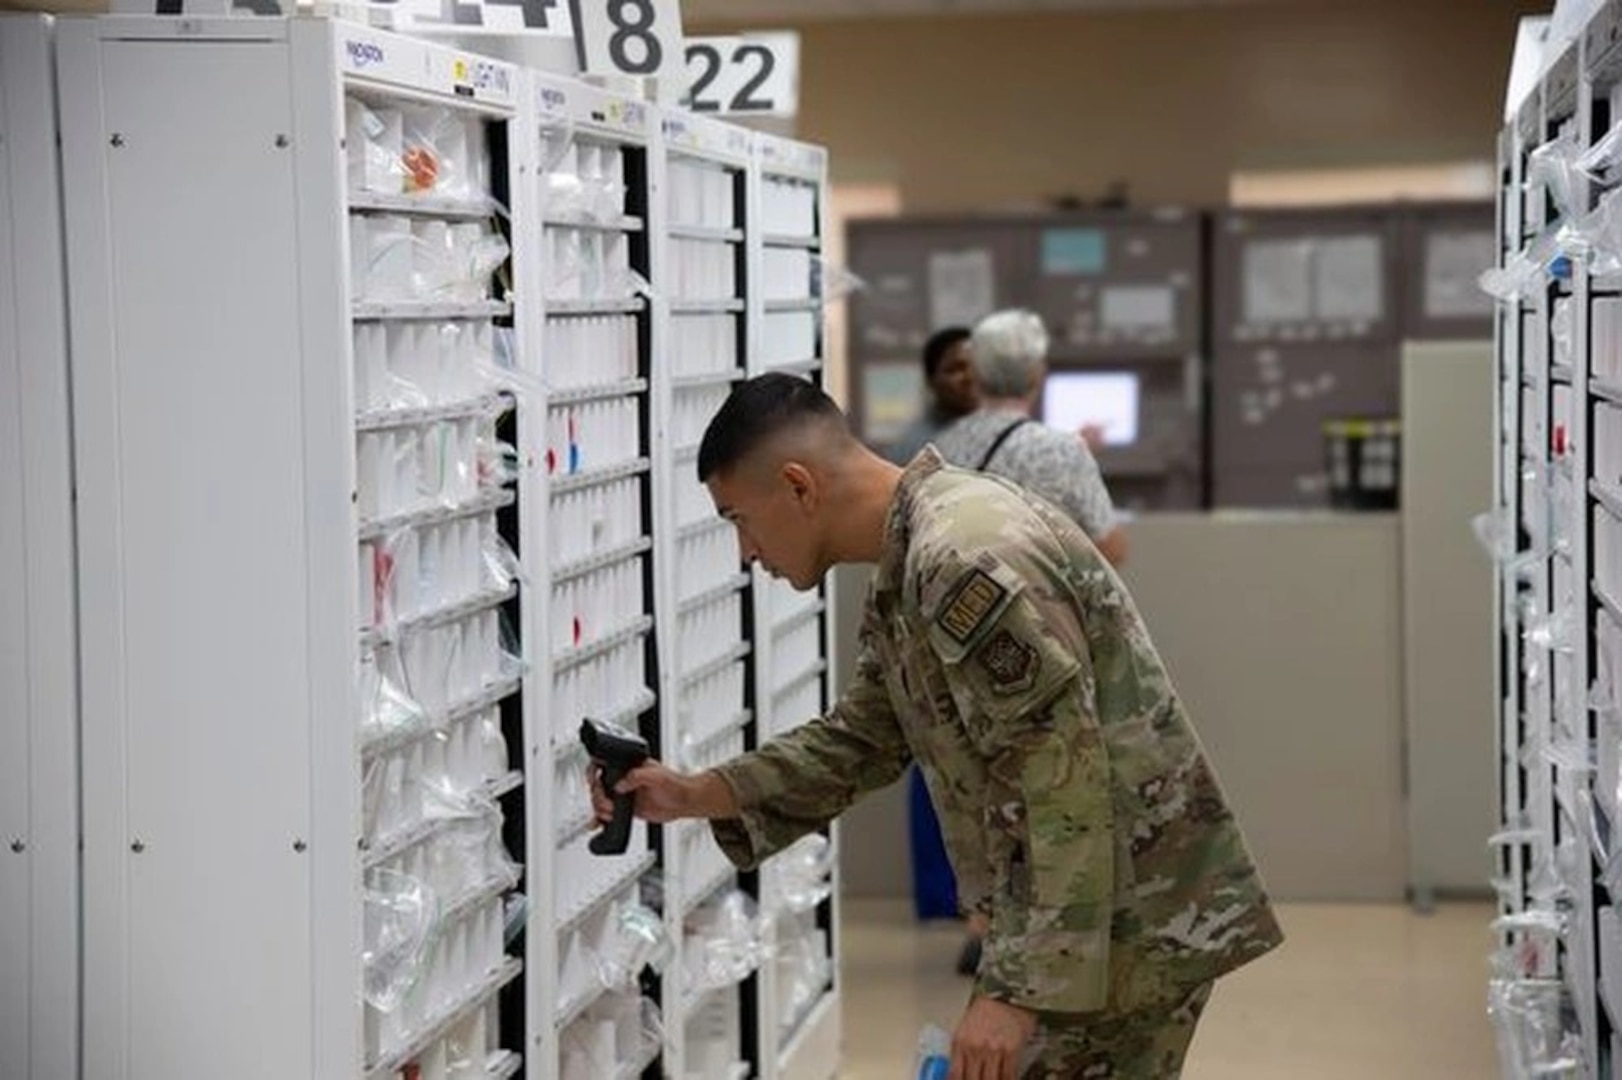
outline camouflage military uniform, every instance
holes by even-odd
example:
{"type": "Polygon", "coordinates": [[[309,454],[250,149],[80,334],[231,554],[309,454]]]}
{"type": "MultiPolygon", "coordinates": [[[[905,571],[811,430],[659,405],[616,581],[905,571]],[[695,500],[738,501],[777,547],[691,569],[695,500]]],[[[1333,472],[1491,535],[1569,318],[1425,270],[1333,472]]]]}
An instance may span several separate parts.
{"type": "Polygon", "coordinates": [[[836,816],[862,794],[891,783],[917,758],[937,807],[965,906],[985,911],[992,920],[975,992],[1039,1012],[1037,1076],[1174,1077],[1210,981],[1272,949],[1282,938],[1259,876],[1182,707],[1128,593],[1079,527],[1061,511],[1001,480],[949,468],[928,448],[904,472],[889,516],[881,559],[866,609],[855,676],[831,712],[718,770],[737,795],[741,818],[715,823],[715,835],[733,862],[746,869],[836,816]],[[1140,1053],[1169,1063],[1161,1071],[1065,1072],[1090,1053],[1127,1053],[1144,1028],[1182,1024],[1186,1037],[1152,1038],[1140,1053]]]}

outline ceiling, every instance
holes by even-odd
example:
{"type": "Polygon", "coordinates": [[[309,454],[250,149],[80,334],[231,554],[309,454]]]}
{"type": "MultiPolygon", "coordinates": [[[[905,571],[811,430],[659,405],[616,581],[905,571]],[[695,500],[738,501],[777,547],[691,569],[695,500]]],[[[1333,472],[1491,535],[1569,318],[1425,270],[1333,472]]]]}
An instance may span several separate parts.
{"type": "MultiPolygon", "coordinates": [[[[1264,3],[1269,0],[681,0],[684,22],[691,24],[714,22],[735,23],[890,16],[965,13],[1009,13],[1048,10],[1106,10],[1115,11],[1224,6],[1264,3]]],[[[57,11],[107,11],[109,0],[0,0],[0,9],[57,11]]]]}
{"type": "Polygon", "coordinates": [[[1008,13],[1051,10],[1130,10],[1224,6],[1259,3],[1267,0],[681,0],[684,22],[718,21],[733,22],[784,19],[796,20],[969,13],[1008,13]]]}

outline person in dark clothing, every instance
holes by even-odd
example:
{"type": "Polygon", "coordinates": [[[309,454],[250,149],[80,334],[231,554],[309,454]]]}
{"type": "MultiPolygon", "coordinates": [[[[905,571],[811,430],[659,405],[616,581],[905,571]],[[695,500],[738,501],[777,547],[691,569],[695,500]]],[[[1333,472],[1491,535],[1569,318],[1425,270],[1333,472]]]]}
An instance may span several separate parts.
{"type": "Polygon", "coordinates": [[[931,398],[920,417],[909,426],[889,449],[888,456],[895,463],[905,465],[941,432],[961,418],[975,411],[980,403],[978,387],[969,346],[971,331],[965,327],[949,327],[935,332],[926,344],[922,355],[924,371],[931,398]]]}

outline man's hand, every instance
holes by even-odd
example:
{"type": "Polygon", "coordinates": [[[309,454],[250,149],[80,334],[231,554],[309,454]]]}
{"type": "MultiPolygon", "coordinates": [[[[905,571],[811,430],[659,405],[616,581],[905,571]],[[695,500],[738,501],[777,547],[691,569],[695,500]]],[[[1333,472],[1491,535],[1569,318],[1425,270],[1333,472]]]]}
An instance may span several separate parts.
{"type": "MultiPolygon", "coordinates": [[[[736,817],[738,812],[730,787],[715,773],[692,775],[681,774],[651,760],[627,774],[617,787],[619,794],[634,793],[636,797],[635,812],[638,817],[657,824],[664,824],[684,818],[721,818],[736,817]]],[[[588,772],[594,812],[599,824],[605,824],[612,817],[613,803],[601,786],[601,770],[594,764],[588,772]]]]}
{"type": "Polygon", "coordinates": [[[954,1034],[949,1080],[1016,1080],[1021,1055],[1038,1026],[1035,1012],[989,998],[976,997],[970,1003],[954,1034]]]}
{"type": "Polygon", "coordinates": [[[1078,438],[1089,450],[1096,454],[1106,446],[1106,435],[1105,430],[1101,425],[1093,424],[1087,424],[1078,430],[1078,438]]]}

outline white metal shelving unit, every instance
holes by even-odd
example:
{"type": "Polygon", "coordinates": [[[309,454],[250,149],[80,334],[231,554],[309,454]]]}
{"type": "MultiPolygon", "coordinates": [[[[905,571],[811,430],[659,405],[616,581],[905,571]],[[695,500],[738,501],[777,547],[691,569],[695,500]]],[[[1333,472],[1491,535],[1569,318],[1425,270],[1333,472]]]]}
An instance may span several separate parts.
{"type": "MultiPolygon", "coordinates": [[[[748,194],[750,279],[760,285],[750,296],[749,374],[783,370],[822,383],[825,358],[823,231],[827,216],[827,157],[823,148],[757,132],[752,149],[748,194]]],[[[838,975],[838,882],[835,870],[829,897],[812,911],[791,911],[781,884],[781,856],[760,870],[761,907],[769,916],[769,948],[775,959],[762,968],[756,1014],[761,1077],[765,1080],[821,1080],[832,1075],[838,1063],[841,1023],[838,975]]],[[[797,593],[756,569],[754,596],[756,715],[762,741],[821,714],[831,702],[829,659],[832,655],[831,589],[825,585],[808,594],[797,593]]],[[[829,831],[837,868],[838,826],[829,831]]]]}
{"type": "MultiPolygon", "coordinates": [[[[752,745],[754,729],[747,608],[752,580],[742,569],[736,531],[717,514],[696,472],[699,445],[707,426],[737,381],[743,378],[748,327],[747,300],[756,285],[746,266],[746,181],[751,137],[746,130],[722,122],[668,110],[661,113],[659,150],[652,171],[657,203],[653,244],[660,315],[656,323],[655,399],[661,421],[655,478],[663,539],[657,554],[665,701],[660,734],[661,752],[675,767],[701,771],[752,745]]],[[[741,985],[707,986],[698,978],[704,946],[696,918],[741,882],[703,822],[682,822],[664,830],[665,923],[678,951],[665,979],[667,1076],[696,1078],[727,1075],[747,1066],[741,985]]]]}
{"type": "Polygon", "coordinates": [[[0,15],[0,1076],[78,1076],[78,842],[76,628],[69,370],[51,20],[44,15],[0,15]]]}
{"type": "MultiPolygon", "coordinates": [[[[1622,3],[1603,4],[1575,40],[1552,58],[1500,138],[1500,266],[1529,259],[1539,276],[1531,287],[1500,305],[1497,325],[1499,438],[1496,455],[1498,656],[1503,820],[1497,882],[1506,923],[1497,977],[1514,992],[1541,998],[1581,1075],[1610,1079],[1622,1058],[1622,928],[1617,915],[1622,894],[1617,826],[1622,775],[1622,712],[1615,707],[1622,674],[1622,409],[1622,279],[1596,275],[1589,257],[1569,241],[1569,232],[1617,199],[1616,169],[1591,175],[1558,164],[1622,131],[1622,3]],[[1538,915],[1558,917],[1559,933],[1533,926],[1538,915]]],[[[1499,1023],[1531,1049],[1504,1063],[1507,1075],[1528,1075],[1552,1049],[1524,1036],[1513,1016],[1500,1014],[1499,1023]]],[[[1622,256],[1602,237],[1596,255],[1622,256]]]]}
{"type": "Polygon", "coordinates": [[[500,355],[522,370],[531,354],[520,291],[506,285],[533,272],[522,249],[509,255],[495,208],[520,186],[519,71],[466,53],[328,20],[108,18],[64,20],[59,48],[79,493],[85,819],[85,1074],[113,1078],[195,1073],[393,1077],[413,1063],[429,1072],[459,1060],[484,1075],[512,1075],[526,1052],[525,959],[504,952],[505,898],[523,879],[503,848],[523,852],[536,724],[529,583],[514,565],[536,557],[535,473],[523,450],[540,428],[522,391],[491,385],[500,355]],[[401,875],[431,886],[437,920],[409,995],[386,1013],[361,1002],[369,896],[401,875]]]}
{"type": "Polygon", "coordinates": [[[552,775],[545,822],[531,856],[553,884],[537,915],[548,940],[547,1016],[559,1042],[536,1076],[638,1075],[659,1057],[661,1047],[642,1032],[642,1009],[656,1005],[634,986],[605,987],[592,958],[609,949],[618,912],[641,901],[643,879],[657,863],[646,826],[637,823],[625,855],[599,857],[586,850],[592,831],[580,721],[587,716],[656,735],[655,709],[663,704],[655,643],[656,589],[651,565],[657,537],[653,478],[657,424],[649,393],[657,378],[651,347],[655,302],[649,299],[649,170],[657,117],[647,105],[567,79],[534,74],[530,91],[535,108],[537,215],[521,228],[541,240],[543,273],[541,371],[548,432],[544,454],[550,538],[543,656],[552,775]],[[614,1031],[613,1047],[602,1043],[603,1030],[614,1031]]]}
{"type": "MultiPolygon", "coordinates": [[[[66,18],[59,29],[63,209],[36,183],[15,187],[14,153],[55,132],[18,132],[16,83],[51,59],[45,47],[0,69],[7,250],[31,251],[65,219],[68,326],[75,346],[57,371],[0,364],[31,407],[0,415],[0,439],[46,426],[20,488],[3,472],[5,506],[24,497],[28,597],[78,590],[25,629],[30,665],[49,646],[44,676],[72,675],[70,614],[81,618],[78,680],[34,678],[34,716],[61,710],[69,719],[32,742],[34,776],[61,780],[49,815],[0,792],[0,825],[33,856],[33,970],[82,923],[83,974],[53,959],[36,1001],[83,995],[82,1038],[71,1008],[38,1012],[32,1053],[82,1051],[84,1074],[121,1080],[174,1075],[588,1077],[830,1075],[837,1060],[836,998],[823,992],[785,1058],[782,960],[740,983],[689,995],[682,980],[694,911],[754,878],[733,874],[704,828],[636,830],[624,856],[595,857],[578,726],[586,716],[640,728],[668,760],[701,769],[764,739],[757,678],[815,712],[826,702],[827,615],[822,599],[769,609],[694,473],[697,440],[732,383],[761,368],[762,326],[790,314],[811,336],[779,365],[810,373],[820,362],[820,308],[809,285],[825,168],[821,152],[785,142],[763,157],[751,133],[438,44],[327,18],[66,18]],[[435,923],[398,1008],[365,1004],[378,894],[405,881],[427,884],[435,923]],[[678,955],[662,979],[610,978],[599,962],[636,904],[660,905],[678,955]],[[815,203],[809,226],[769,241],[757,223],[762,160],[815,203]],[[805,293],[762,294],[769,249],[802,256],[805,293]],[[79,547],[73,550],[66,412],[71,375],[79,547]],[[83,791],[83,890],[70,879],[77,793],[83,791]],[[799,667],[787,686],[761,656],[766,638],[799,667]],[[77,777],[71,772],[74,711],[84,747],[77,777]]],[[[47,358],[50,275],[32,274],[20,329],[47,358]]],[[[5,1031],[27,1022],[27,989],[4,977],[5,1031]]],[[[800,936],[830,962],[831,905],[800,936]]]]}

